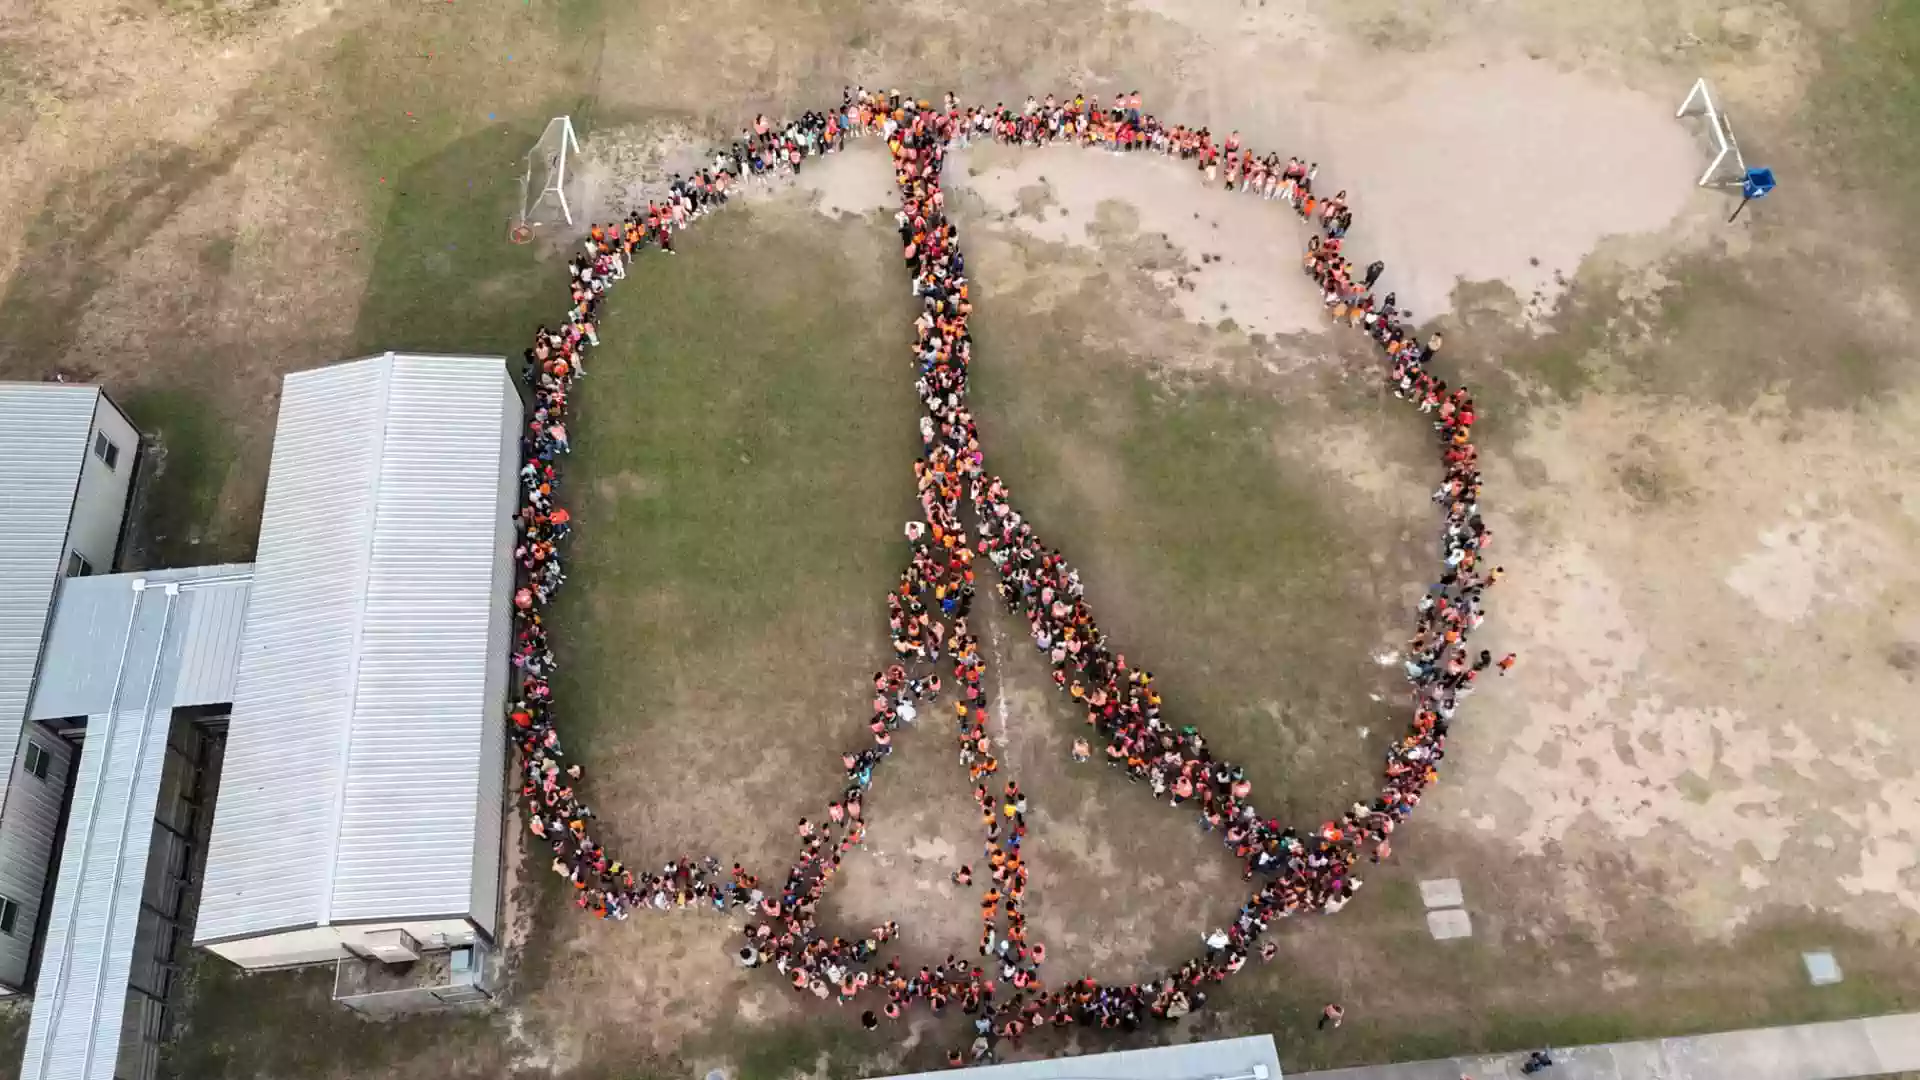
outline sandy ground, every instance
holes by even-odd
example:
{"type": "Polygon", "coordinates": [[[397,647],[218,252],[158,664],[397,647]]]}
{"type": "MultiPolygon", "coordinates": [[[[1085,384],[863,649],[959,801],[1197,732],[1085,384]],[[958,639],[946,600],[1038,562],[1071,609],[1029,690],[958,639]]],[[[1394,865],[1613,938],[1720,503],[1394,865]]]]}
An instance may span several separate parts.
{"type": "MultiPolygon", "coordinates": [[[[1471,53],[1441,53],[1363,95],[1367,123],[1342,123],[1358,102],[1310,102],[1293,117],[1292,142],[1260,143],[1328,161],[1318,181],[1325,191],[1348,190],[1362,215],[1348,247],[1362,263],[1378,258],[1393,268],[1400,305],[1422,319],[1447,313],[1458,281],[1503,282],[1539,317],[1549,314],[1582,260],[1607,236],[1658,232],[1673,224],[1689,200],[1700,163],[1695,135],[1672,117],[1675,103],[1525,57],[1488,63],[1471,53]]],[[[986,145],[954,156],[955,188],[977,195],[991,214],[1017,217],[1022,232],[1051,242],[1090,243],[1112,229],[1166,238],[1156,272],[1190,320],[1213,323],[1228,319],[1252,332],[1290,335],[1319,327],[1318,300],[1271,284],[1296,265],[1297,228],[1256,199],[1198,186],[1190,168],[1154,154],[1112,161],[1062,146],[1023,152],[986,145]]],[[[809,169],[798,182],[819,195],[823,212],[862,212],[890,206],[892,192],[885,165],[862,154],[809,169]]],[[[598,177],[658,175],[667,153],[646,146],[651,133],[617,132],[588,152],[592,190],[639,191],[636,182],[598,177]]],[[[1208,109],[1199,114],[1169,113],[1179,120],[1212,120],[1219,132],[1235,121],[1208,109]]],[[[1251,116],[1240,123],[1251,133],[1264,129],[1251,116]]]]}
{"type": "MultiPolygon", "coordinates": [[[[1330,162],[1318,179],[1322,191],[1348,190],[1362,214],[1348,249],[1362,265],[1377,258],[1392,268],[1400,306],[1423,319],[1448,312],[1457,281],[1500,281],[1529,301],[1533,314],[1551,312],[1567,279],[1605,236],[1659,231],[1672,223],[1689,199],[1688,178],[1699,173],[1693,141],[1664,101],[1524,59],[1477,66],[1443,55],[1368,108],[1365,125],[1327,122],[1311,153],[1330,162]],[[1555,127],[1580,134],[1577,138],[1541,137],[1555,127]]],[[[1274,285],[1297,266],[1298,229],[1261,200],[1197,185],[1191,168],[1154,154],[1114,163],[1066,148],[1046,148],[1030,153],[979,152],[991,166],[959,154],[956,171],[994,212],[1019,216],[1022,231],[1053,242],[1084,242],[1100,233],[1110,205],[1120,227],[1166,237],[1177,264],[1159,273],[1183,292],[1178,303],[1188,318],[1208,323],[1227,318],[1255,333],[1297,333],[1322,325],[1315,297],[1274,285]]]]}
{"type": "MultiPolygon", "coordinates": [[[[1459,780],[1438,799],[1442,827],[1512,837],[1523,854],[1545,856],[1597,836],[1635,850],[1667,878],[1670,899],[1698,933],[1725,936],[1774,905],[1803,906],[1839,913],[1856,926],[1920,931],[1920,891],[1916,889],[1920,738],[1898,718],[1912,691],[1920,618],[1920,582],[1910,558],[1920,531],[1910,477],[1920,451],[1910,434],[1919,400],[1910,391],[1859,412],[1788,415],[1777,400],[1741,413],[1626,398],[1534,413],[1512,459],[1492,474],[1517,495],[1503,509],[1517,585],[1503,613],[1501,637],[1525,649],[1530,661],[1482,705],[1484,718],[1463,737],[1459,780]],[[1657,477],[1649,500],[1643,476],[1657,477]]],[[[1599,929],[1629,914],[1594,902],[1599,885],[1577,859],[1564,867],[1565,896],[1599,929]]]]}
{"type": "Polygon", "coordinates": [[[1046,241],[1092,247],[1133,233],[1164,240],[1165,252],[1140,251],[1157,285],[1169,291],[1184,318],[1201,323],[1231,322],[1256,334],[1298,334],[1322,327],[1322,305],[1309,289],[1273,288],[1274,284],[1298,275],[1297,237],[1294,224],[1264,201],[1198,185],[1193,169],[1159,155],[1105,155],[1068,146],[1015,151],[984,146],[955,156],[956,190],[977,195],[994,221],[1005,220],[1022,233],[1046,241]]]}
{"type": "Polygon", "coordinates": [[[1393,270],[1402,303],[1422,319],[1446,313],[1456,281],[1501,281],[1546,311],[1558,300],[1559,284],[1610,234],[1655,232],[1670,226],[1690,198],[1689,180],[1698,174],[1698,155],[1686,128],[1675,123],[1667,99],[1562,71],[1543,61],[1520,59],[1474,64],[1441,56],[1382,100],[1349,106],[1367,110],[1365,124],[1332,124],[1322,155],[1336,163],[1321,182],[1337,188],[1353,175],[1352,196],[1369,223],[1353,245],[1359,259],[1380,258],[1393,270]]]}

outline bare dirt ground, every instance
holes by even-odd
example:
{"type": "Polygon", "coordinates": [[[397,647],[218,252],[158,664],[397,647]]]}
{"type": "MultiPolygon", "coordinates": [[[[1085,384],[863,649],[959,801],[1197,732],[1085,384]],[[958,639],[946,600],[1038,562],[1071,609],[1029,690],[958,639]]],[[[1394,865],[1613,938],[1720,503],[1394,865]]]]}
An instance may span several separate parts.
{"type": "MultiPolygon", "coordinates": [[[[80,0],[0,9],[0,130],[19,148],[0,168],[0,375],[85,372],[127,399],[167,452],[146,547],[159,558],[243,556],[250,547],[280,373],[382,347],[510,349],[551,302],[552,256],[500,244],[521,153],[544,116],[571,110],[586,130],[588,206],[609,208],[753,116],[837,98],[843,82],[1018,101],[1030,89],[1142,90],[1155,111],[1315,159],[1360,208],[1354,250],[1384,260],[1403,304],[1448,330],[1448,356],[1487,407],[1488,508],[1507,570],[1485,643],[1522,661],[1468,705],[1443,785],[1354,906],[1286,933],[1283,959],[1228,993],[1202,1031],[1277,1030],[1289,1067],[1836,1014],[1911,1003],[1920,910],[1920,746],[1902,712],[1920,670],[1920,401],[1906,356],[1919,268],[1903,239],[1920,216],[1898,135],[1912,118],[1909,6],[1862,3],[1302,3],[1252,0],[864,5],[333,4],[80,0]],[[1701,73],[1733,114],[1751,161],[1778,167],[1787,186],[1728,228],[1726,198],[1692,188],[1703,148],[1671,111],[1701,73]],[[1476,937],[1442,946],[1426,938],[1415,882],[1460,877],[1476,937]],[[1849,982],[1815,995],[1801,984],[1798,949],[1834,946],[1849,982]],[[1340,1041],[1308,1042],[1311,1011],[1335,996],[1351,1009],[1340,1041]]],[[[1078,152],[977,149],[954,172],[980,299],[978,395],[996,456],[1047,535],[1084,565],[1105,621],[1295,820],[1313,822],[1370,786],[1379,741],[1399,723],[1391,661],[1429,557],[1428,458],[1416,420],[1376,389],[1366,353],[1325,330],[1291,258],[1303,234],[1272,207],[1203,190],[1176,166],[1078,152]]],[[[874,210],[890,195],[879,154],[821,166],[721,234],[761,259],[687,247],[711,272],[635,291],[674,310],[754,313],[734,337],[704,335],[700,320],[633,313],[635,365],[665,372],[626,391],[666,406],[582,417],[605,456],[579,474],[583,539],[567,656],[594,798],[637,859],[701,848],[772,864],[797,816],[820,801],[883,638],[876,615],[898,525],[874,478],[911,454],[910,416],[884,396],[907,301],[874,210]],[[767,560],[755,523],[785,514],[801,546],[767,560]],[[793,454],[762,456],[751,435],[771,422],[793,454]],[[820,486],[789,492],[807,455],[827,463],[820,486]],[[767,382],[728,398],[729,361],[767,382]],[[674,458],[676,445],[729,465],[704,472],[674,458]],[[767,376],[812,346],[790,386],[767,376]]],[[[202,979],[170,1071],[181,1076],[545,1075],[828,1074],[927,1061],[954,1037],[923,1022],[880,1046],[727,962],[728,926],[702,917],[612,927],[574,918],[537,889],[510,1010],[478,1022],[418,1021],[367,1034],[298,978],[202,979]]],[[[1037,802],[1035,918],[1067,968],[1122,977],[1184,952],[1238,892],[1231,863],[1101,767],[1066,762],[1061,706],[1003,631],[995,714],[1037,802]]],[[[943,730],[906,741],[837,902],[850,928],[895,916],[928,956],[971,945],[974,904],[944,881],[975,840],[943,730]]]]}

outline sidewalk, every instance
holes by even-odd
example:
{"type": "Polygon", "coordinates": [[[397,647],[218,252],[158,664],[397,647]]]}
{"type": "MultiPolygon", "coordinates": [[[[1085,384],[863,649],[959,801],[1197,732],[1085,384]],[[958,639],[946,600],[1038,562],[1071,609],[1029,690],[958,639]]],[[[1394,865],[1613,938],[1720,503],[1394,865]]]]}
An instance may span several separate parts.
{"type": "MultiPolygon", "coordinates": [[[[1537,1080],[1834,1080],[1920,1070],[1920,1012],[1851,1020],[1552,1050],[1556,1065],[1534,1075],[1537,1080]]],[[[1514,1053],[1287,1074],[1288,1080],[1461,1080],[1518,1080],[1527,1048],[1514,1053]]]]}

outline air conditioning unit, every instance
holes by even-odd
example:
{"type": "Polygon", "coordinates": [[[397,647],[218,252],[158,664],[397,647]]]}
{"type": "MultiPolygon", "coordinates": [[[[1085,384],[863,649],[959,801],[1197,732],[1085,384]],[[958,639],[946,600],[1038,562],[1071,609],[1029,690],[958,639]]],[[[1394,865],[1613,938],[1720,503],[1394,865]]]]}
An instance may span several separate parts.
{"type": "Polygon", "coordinates": [[[393,964],[407,963],[419,959],[421,950],[418,942],[402,929],[391,929],[368,933],[359,944],[359,948],[364,954],[384,963],[393,964]]]}

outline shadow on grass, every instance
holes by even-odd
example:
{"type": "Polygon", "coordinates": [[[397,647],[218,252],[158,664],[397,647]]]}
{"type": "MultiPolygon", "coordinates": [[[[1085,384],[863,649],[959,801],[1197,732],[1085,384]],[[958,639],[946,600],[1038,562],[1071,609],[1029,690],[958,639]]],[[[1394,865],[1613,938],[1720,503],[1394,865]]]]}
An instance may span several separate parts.
{"type": "Polygon", "coordinates": [[[353,337],[356,352],[410,351],[518,355],[529,343],[534,326],[563,316],[566,302],[562,258],[542,243],[514,245],[509,234],[520,205],[525,150],[536,140],[547,117],[543,114],[489,127],[455,141],[387,179],[394,189],[387,218],[378,228],[379,243],[353,337]]]}
{"type": "Polygon", "coordinates": [[[0,1075],[17,1075],[12,1070],[16,1069],[24,1051],[31,1010],[30,1004],[22,999],[0,1006],[0,1075]]]}
{"type": "Polygon", "coordinates": [[[134,513],[137,527],[126,561],[131,566],[165,566],[249,559],[254,541],[250,524],[241,526],[241,516],[220,514],[223,491],[239,458],[239,445],[215,413],[215,405],[201,393],[175,388],[140,388],[125,395],[123,404],[148,441],[143,451],[140,491],[134,513]]]}
{"type": "Polygon", "coordinates": [[[180,1016],[219,1018],[216,1029],[197,1030],[189,1018],[163,1047],[159,1076],[192,1080],[217,1077],[365,1075],[407,1060],[434,1060],[426,1055],[443,1053],[431,1075],[505,1074],[501,1061],[474,1060],[504,1053],[504,1042],[490,1033],[496,1014],[451,1012],[411,1016],[400,1022],[374,1023],[331,1001],[334,967],[322,965],[281,972],[248,974],[209,954],[196,952],[190,957],[180,1016]]]}
{"type": "Polygon", "coordinates": [[[231,169],[262,127],[264,120],[214,124],[211,137],[193,146],[174,145],[152,149],[92,173],[56,183],[27,231],[21,256],[0,299],[0,374],[20,378],[42,378],[74,342],[79,314],[112,277],[117,267],[145,244],[193,195],[231,169]]]}

